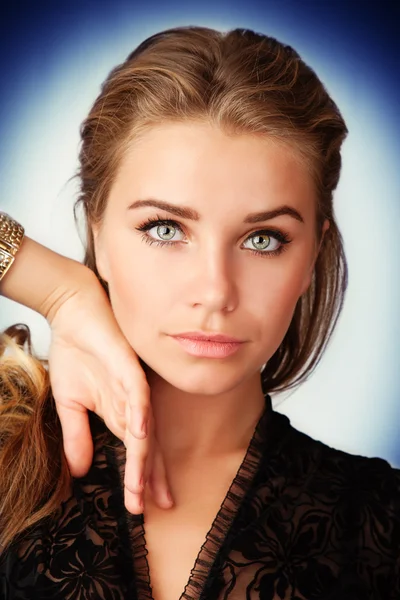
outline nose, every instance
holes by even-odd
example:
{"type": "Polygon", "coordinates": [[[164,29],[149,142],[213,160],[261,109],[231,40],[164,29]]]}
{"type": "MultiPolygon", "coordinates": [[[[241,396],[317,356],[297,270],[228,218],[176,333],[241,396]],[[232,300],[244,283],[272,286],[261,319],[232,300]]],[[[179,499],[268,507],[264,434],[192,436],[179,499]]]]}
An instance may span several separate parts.
{"type": "Polygon", "coordinates": [[[232,257],[228,256],[227,252],[221,250],[211,249],[207,252],[203,252],[198,258],[197,267],[193,268],[192,276],[189,283],[189,296],[192,305],[201,305],[209,311],[213,311],[232,310],[237,302],[238,289],[232,257]]]}

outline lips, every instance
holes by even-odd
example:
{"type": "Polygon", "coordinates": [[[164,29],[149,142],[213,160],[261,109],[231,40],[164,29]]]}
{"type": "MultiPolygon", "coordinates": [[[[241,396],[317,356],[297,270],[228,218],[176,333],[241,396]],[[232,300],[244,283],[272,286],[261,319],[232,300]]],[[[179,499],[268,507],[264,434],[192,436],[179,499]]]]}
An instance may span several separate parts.
{"type": "Polygon", "coordinates": [[[173,337],[177,337],[189,339],[194,340],[215,342],[226,343],[242,343],[242,341],[234,337],[221,334],[198,332],[185,332],[174,335],[173,337]]]}
{"type": "MultiPolygon", "coordinates": [[[[207,340],[204,335],[200,340],[199,338],[195,339],[188,337],[176,336],[172,336],[176,341],[188,354],[199,358],[212,359],[224,359],[232,355],[238,351],[244,343],[242,342],[223,342],[212,340],[207,340]]],[[[225,340],[227,336],[222,336],[225,340]]]]}

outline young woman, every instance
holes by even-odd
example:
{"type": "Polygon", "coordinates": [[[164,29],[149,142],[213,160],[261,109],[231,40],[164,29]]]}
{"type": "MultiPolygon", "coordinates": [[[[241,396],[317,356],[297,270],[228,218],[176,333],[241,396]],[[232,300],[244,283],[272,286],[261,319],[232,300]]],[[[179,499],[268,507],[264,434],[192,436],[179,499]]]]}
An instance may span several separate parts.
{"type": "Polygon", "coordinates": [[[87,225],[87,248],[83,266],[49,251],[26,238],[0,286],[2,293],[43,313],[53,328],[48,369],[21,349],[30,338],[22,326],[7,329],[2,338],[0,530],[3,550],[0,560],[0,588],[3,598],[131,598],[160,600],[193,599],[391,599],[400,598],[400,472],[383,460],[354,456],[331,448],[294,429],[286,417],[272,410],[270,393],[302,383],[318,363],[339,316],[347,283],[347,268],[332,201],[341,168],[340,147],[348,131],[339,110],[317,77],[293,49],[267,36],[239,29],[224,34],[201,26],[166,30],[146,40],[110,74],[81,129],[80,198],[87,225]],[[144,439],[136,427],[148,410],[149,432],[144,439]],[[88,436],[86,409],[94,442],[93,461],[88,436]],[[61,420],[71,474],[62,450],[61,420]],[[168,487],[172,491],[173,507],[164,495],[168,487]],[[110,407],[112,400],[118,406],[119,418],[110,407]]]}

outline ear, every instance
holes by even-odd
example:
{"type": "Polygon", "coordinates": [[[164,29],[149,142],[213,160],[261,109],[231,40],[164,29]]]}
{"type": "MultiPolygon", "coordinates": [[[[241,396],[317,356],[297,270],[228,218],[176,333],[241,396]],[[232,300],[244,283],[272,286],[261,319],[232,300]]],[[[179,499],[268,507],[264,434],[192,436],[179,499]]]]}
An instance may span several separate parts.
{"type": "Polygon", "coordinates": [[[325,233],[330,227],[330,223],[328,219],[325,219],[322,230],[321,238],[317,249],[315,253],[314,258],[307,273],[302,289],[300,296],[302,296],[308,289],[311,283],[312,278],[316,261],[318,257],[325,233]]]}
{"type": "Polygon", "coordinates": [[[95,257],[96,266],[99,274],[102,279],[107,283],[109,279],[109,269],[106,250],[105,249],[105,244],[104,233],[99,225],[93,225],[92,229],[95,257]]]}

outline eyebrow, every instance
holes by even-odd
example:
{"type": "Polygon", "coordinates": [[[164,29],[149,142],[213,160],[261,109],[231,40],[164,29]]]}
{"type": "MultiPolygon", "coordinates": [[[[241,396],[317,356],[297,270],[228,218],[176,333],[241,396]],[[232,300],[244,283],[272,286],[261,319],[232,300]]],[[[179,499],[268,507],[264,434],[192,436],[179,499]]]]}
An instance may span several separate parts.
{"type": "MultiPolygon", "coordinates": [[[[128,206],[128,210],[144,207],[154,207],[168,212],[184,219],[198,221],[200,220],[200,214],[195,210],[188,207],[171,204],[165,201],[151,198],[148,199],[138,200],[132,203],[128,206]]],[[[256,223],[272,219],[282,215],[287,215],[292,217],[303,224],[304,220],[302,216],[297,210],[290,206],[286,205],[282,205],[273,209],[248,214],[243,221],[245,223],[256,223]]]]}

